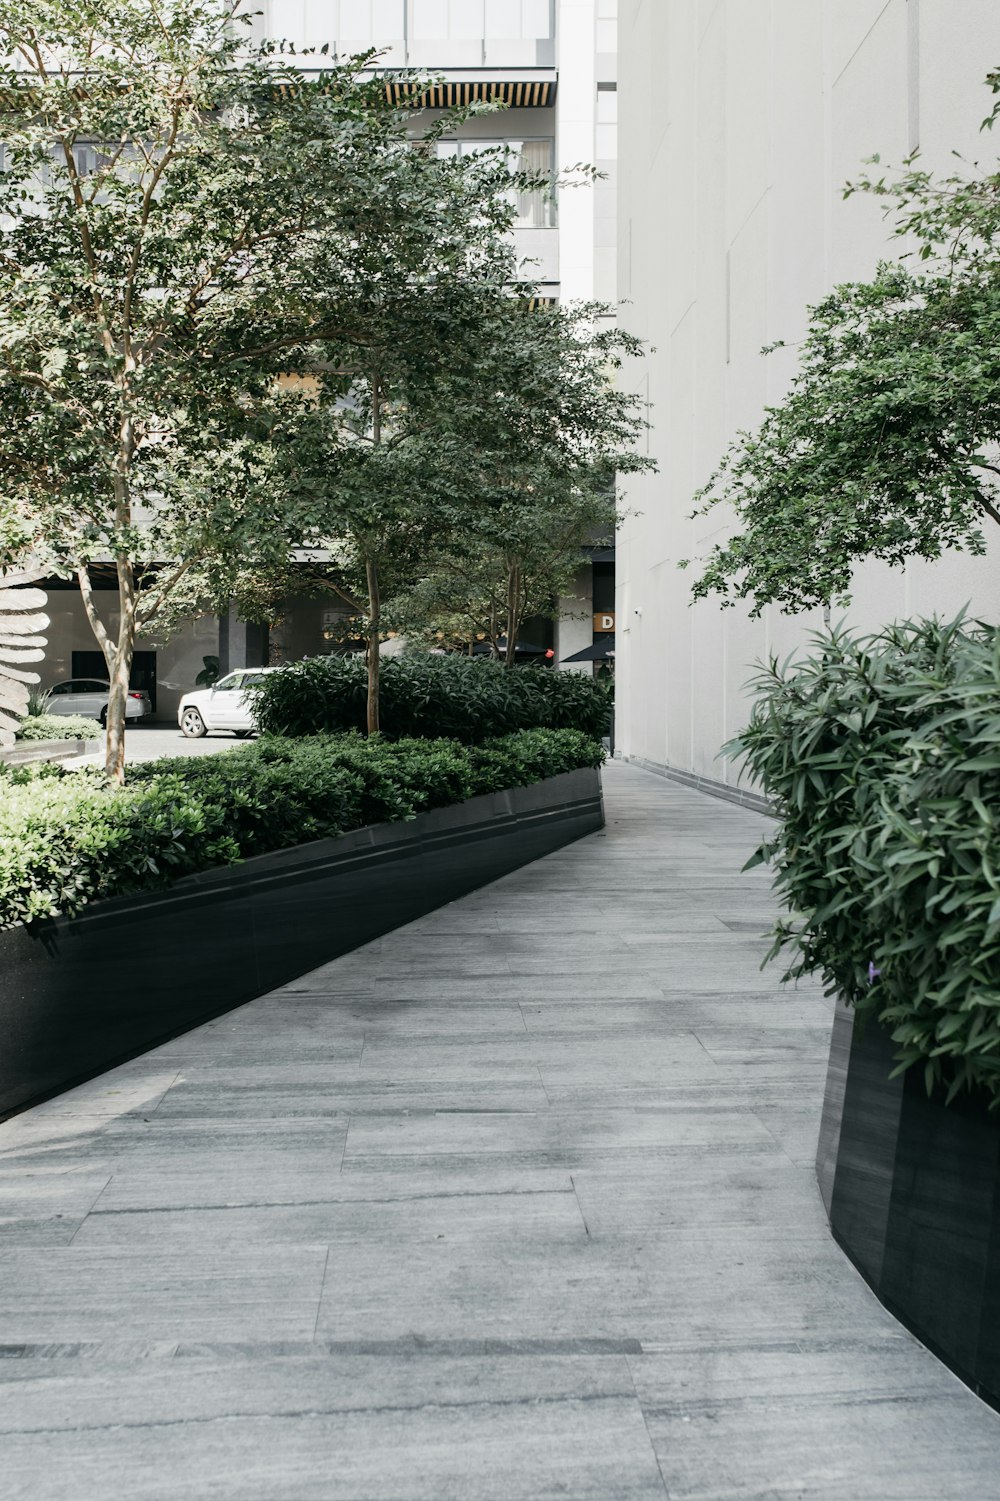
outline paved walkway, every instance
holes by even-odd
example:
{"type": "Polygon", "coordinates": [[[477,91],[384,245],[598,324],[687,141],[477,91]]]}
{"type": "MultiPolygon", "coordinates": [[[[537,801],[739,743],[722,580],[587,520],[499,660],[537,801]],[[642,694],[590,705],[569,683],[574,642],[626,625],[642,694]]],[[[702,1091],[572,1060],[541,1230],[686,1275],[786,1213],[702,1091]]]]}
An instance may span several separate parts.
{"type": "Polygon", "coordinates": [[[824,1074],[829,1009],[816,990],[785,991],[757,966],[771,906],[766,875],[737,873],[765,822],[759,816],[617,764],[607,772],[608,829],[0,1128],[0,1395],[0,1489],[5,1500],[321,1501],[663,1501],[984,1501],[1000,1487],[1000,1421],[881,1310],[827,1235],[812,1168],[824,1074]]]}

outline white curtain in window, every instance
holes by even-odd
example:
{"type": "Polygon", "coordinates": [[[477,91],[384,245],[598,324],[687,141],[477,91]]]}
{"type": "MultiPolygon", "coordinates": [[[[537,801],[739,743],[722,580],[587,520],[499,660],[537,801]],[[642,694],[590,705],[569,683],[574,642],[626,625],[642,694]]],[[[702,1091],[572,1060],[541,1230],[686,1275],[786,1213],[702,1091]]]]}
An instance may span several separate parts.
{"type": "MultiPolygon", "coordinates": [[[[551,180],[552,168],[552,139],[525,140],[521,145],[519,165],[521,170],[533,176],[541,176],[551,180]]],[[[519,194],[518,201],[518,220],[521,225],[527,227],[547,227],[551,221],[551,198],[538,190],[519,194]]]]}

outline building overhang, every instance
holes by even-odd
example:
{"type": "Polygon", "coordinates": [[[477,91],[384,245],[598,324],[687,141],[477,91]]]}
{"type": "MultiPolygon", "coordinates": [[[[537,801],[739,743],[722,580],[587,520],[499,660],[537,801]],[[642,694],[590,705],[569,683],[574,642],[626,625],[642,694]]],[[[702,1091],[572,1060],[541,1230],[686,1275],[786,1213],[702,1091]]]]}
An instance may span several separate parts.
{"type": "Polygon", "coordinates": [[[410,79],[400,73],[386,77],[386,94],[391,103],[431,109],[462,107],[475,103],[502,103],[511,108],[551,108],[555,104],[559,73],[554,69],[511,69],[480,68],[461,70],[450,70],[436,77],[428,84],[426,77],[410,79]]]}

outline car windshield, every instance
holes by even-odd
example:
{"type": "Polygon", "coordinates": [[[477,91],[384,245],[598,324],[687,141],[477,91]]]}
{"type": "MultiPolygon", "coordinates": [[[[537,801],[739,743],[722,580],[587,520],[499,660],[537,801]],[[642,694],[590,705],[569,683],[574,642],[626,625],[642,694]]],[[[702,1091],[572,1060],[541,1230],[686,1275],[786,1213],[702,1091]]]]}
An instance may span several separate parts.
{"type": "Polygon", "coordinates": [[[229,690],[237,688],[239,686],[242,674],[237,673],[231,673],[217,682],[215,686],[217,690],[229,690]]]}

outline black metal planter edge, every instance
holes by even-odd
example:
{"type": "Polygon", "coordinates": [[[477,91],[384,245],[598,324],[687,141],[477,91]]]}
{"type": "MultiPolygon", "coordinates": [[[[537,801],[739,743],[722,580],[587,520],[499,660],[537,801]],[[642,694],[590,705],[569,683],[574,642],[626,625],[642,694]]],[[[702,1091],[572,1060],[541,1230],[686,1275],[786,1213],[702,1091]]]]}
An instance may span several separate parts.
{"type": "Polygon", "coordinates": [[[990,1407],[1000,1412],[1000,1116],[989,1111],[985,1096],[964,1096],[945,1107],[942,1089],[928,1096],[919,1070],[891,1079],[895,1048],[887,1031],[873,1018],[859,1017],[839,1002],[834,1028],[816,1169],[834,1240],[885,1309],[990,1407]]]}
{"type": "Polygon", "coordinates": [[[0,933],[0,1121],[280,987],[379,936],[604,826],[600,771],[582,768],[535,784],[426,812],[405,823],[376,825],[186,878],[166,890],[92,904],[75,919],[58,919],[36,932],[22,928],[0,933]]]}

